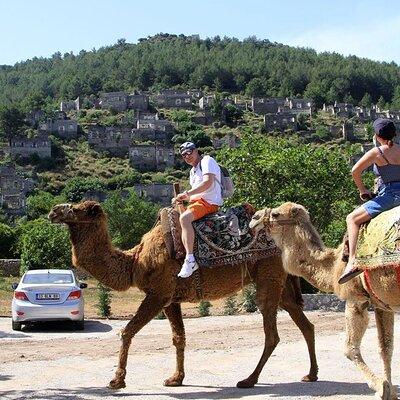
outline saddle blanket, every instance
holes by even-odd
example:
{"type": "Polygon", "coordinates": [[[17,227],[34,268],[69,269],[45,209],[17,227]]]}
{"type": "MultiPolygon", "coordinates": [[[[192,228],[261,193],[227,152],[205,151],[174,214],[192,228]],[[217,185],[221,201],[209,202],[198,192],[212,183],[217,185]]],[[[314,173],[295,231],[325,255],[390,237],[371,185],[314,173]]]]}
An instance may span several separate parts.
{"type": "MultiPolygon", "coordinates": [[[[194,255],[196,260],[200,267],[211,267],[225,265],[235,265],[247,262],[255,262],[261,259],[264,259],[280,253],[272,238],[266,235],[265,230],[261,230],[255,237],[249,229],[249,223],[254,212],[254,208],[249,205],[245,205],[227,209],[224,213],[220,211],[216,213],[208,215],[193,223],[195,234],[194,255]]],[[[185,254],[181,240],[181,230],[179,220],[179,214],[172,208],[168,208],[161,211],[161,223],[163,227],[164,237],[167,247],[171,247],[172,242],[174,250],[172,255],[178,259],[183,258],[185,254]]]]}
{"type": "Polygon", "coordinates": [[[368,269],[380,267],[400,267],[400,207],[396,207],[383,213],[372,219],[369,223],[362,226],[359,233],[356,258],[354,266],[363,269],[368,269]]]}

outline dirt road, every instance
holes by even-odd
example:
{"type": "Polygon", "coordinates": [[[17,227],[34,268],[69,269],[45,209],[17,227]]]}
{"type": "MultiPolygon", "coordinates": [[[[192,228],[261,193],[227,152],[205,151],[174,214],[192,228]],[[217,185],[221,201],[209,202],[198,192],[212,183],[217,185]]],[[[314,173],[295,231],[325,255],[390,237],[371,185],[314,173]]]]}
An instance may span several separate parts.
{"type": "MultiPolygon", "coordinates": [[[[104,388],[113,376],[118,356],[119,340],[116,333],[125,325],[126,321],[88,321],[84,332],[76,332],[59,324],[40,326],[21,332],[11,332],[9,318],[0,318],[0,399],[80,400],[85,399],[207,399],[315,399],[324,398],[353,400],[374,398],[358,372],[342,354],[344,318],[342,313],[308,313],[309,317],[316,326],[317,336],[317,354],[320,366],[319,383],[301,383],[300,378],[308,372],[308,358],[305,344],[299,331],[283,311],[279,316],[279,329],[281,341],[265,368],[255,389],[241,390],[235,388],[236,382],[245,377],[253,370],[261,353],[263,340],[261,318],[259,314],[224,317],[213,317],[185,320],[187,336],[186,369],[185,387],[176,388],[164,388],[161,382],[173,373],[175,359],[168,322],[164,320],[154,320],[135,337],[131,348],[126,381],[128,388],[115,392],[104,388]]],[[[364,351],[365,357],[377,371],[382,370],[376,348],[376,333],[373,318],[364,341],[364,348],[370,347],[373,351],[364,351]]],[[[400,371],[394,367],[394,383],[400,382],[400,371]]],[[[400,351],[395,350],[393,366],[397,365],[400,355],[400,351]]],[[[400,327],[400,319],[396,318],[396,324],[400,327]]]]}

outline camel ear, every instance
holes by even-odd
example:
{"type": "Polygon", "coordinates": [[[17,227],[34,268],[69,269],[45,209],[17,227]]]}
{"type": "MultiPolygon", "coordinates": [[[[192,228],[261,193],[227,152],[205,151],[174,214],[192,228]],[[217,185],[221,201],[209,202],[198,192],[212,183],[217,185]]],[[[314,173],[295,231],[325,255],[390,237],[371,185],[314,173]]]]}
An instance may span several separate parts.
{"type": "Polygon", "coordinates": [[[87,215],[91,217],[95,217],[101,214],[102,210],[100,205],[98,204],[93,204],[89,206],[87,210],[87,215]]]}
{"type": "Polygon", "coordinates": [[[290,216],[293,218],[297,217],[299,215],[300,209],[299,207],[295,206],[290,209],[290,216]]]}

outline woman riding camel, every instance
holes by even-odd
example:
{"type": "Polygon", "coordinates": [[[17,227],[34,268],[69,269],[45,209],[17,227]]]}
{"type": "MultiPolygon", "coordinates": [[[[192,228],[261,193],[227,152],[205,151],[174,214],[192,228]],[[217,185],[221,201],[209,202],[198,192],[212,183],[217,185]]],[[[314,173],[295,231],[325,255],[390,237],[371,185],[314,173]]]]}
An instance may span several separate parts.
{"type": "Polygon", "coordinates": [[[360,199],[365,200],[370,199],[351,213],[346,217],[349,245],[349,260],[343,273],[339,279],[339,283],[342,284],[353,278],[363,272],[353,266],[356,254],[358,236],[360,225],[368,221],[383,212],[400,205],[400,146],[394,143],[393,140],[396,135],[396,129],[394,123],[388,119],[377,119],[373,125],[375,135],[374,139],[379,143],[379,147],[375,147],[367,152],[352,168],[352,177],[360,193],[360,199]],[[372,198],[372,194],[365,186],[362,180],[362,172],[371,166],[373,164],[373,171],[378,177],[379,186],[376,196],[372,198]]]}

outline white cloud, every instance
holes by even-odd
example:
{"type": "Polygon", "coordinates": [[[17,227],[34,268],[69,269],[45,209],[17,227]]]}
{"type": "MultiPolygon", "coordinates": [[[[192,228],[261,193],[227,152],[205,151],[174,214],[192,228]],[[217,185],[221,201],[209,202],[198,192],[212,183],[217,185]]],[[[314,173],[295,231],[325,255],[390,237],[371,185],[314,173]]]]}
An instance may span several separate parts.
{"type": "Polygon", "coordinates": [[[396,16],[391,19],[386,20],[384,24],[374,26],[370,23],[366,22],[362,25],[352,26],[340,26],[310,30],[299,36],[285,39],[285,43],[290,45],[304,47],[310,47],[319,52],[327,51],[331,52],[335,52],[346,55],[354,55],[380,61],[384,61],[389,62],[394,61],[400,65],[400,16],[396,16]]]}

